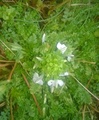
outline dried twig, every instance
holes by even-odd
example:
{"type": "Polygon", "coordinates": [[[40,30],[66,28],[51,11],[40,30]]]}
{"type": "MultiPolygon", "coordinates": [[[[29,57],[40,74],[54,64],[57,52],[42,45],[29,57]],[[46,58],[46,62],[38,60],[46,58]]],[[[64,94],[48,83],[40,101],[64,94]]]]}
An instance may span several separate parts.
{"type": "Polygon", "coordinates": [[[93,75],[92,75],[88,82],[86,86],[88,88],[91,81],[93,77],[93,75]]]}
{"type": "MultiPolygon", "coordinates": [[[[40,114],[41,116],[42,114],[42,112],[40,108],[39,103],[38,103],[36,98],[33,92],[32,91],[32,96],[36,105],[38,109],[38,111],[40,114]]],[[[30,85],[24,74],[22,74],[23,77],[26,84],[29,89],[30,87],[30,85]]]]}
{"type": "Polygon", "coordinates": [[[14,55],[15,55],[7,45],[1,40],[0,41],[10,52],[14,55]]]}
{"type": "Polygon", "coordinates": [[[13,0],[1,0],[5,3],[15,3],[15,1],[13,0]]]}
{"type": "MultiPolygon", "coordinates": [[[[10,97],[10,108],[11,120],[14,120],[13,112],[12,103],[12,97],[10,97]]],[[[16,67],[17,64],[16,61],[9,75],[8,80],[9,81],[10,81],[13,73],[16,67]]]]}
{"type": "Polygon", "coordinates": [[[71,3],[71,0],[66,0],[64,1],[55,7],[51,10],[49,11],[51,12],[57,9],[58,9],[64,5],[68,3],[71,3]]]}

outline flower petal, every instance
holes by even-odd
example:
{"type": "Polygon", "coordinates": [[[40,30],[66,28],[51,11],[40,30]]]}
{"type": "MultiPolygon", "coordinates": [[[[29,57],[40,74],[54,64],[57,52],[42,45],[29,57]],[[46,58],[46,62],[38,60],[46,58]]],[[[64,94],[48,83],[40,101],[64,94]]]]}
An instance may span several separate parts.
{"type": "Polygon", "coordinates": [[[51,86],[50,89],[51,89],[51,93],[55,92],[54,91],[54,86],[51,86]]]}
{"type": "Polygon", "coordinates": [[[64,76],[68,76],[69,74],[70,73],[66,72],[65,71],[64,76]]]}
{"type": "Polygon", "coordinates": [[[57,47],[61,52],[62,54],[66,51],[67,47],[63,44],[62,44],[59,42],[58,41],[57,47]]]}
{"type": "Polygon", "coordinates": [[[42,43],[46,42],[45,41],[45,35],[46,37],[45,32],[42,37],[42,43]]]}
{"type": "Polygon", "coordinates": [[[49,80],[47,84],[49,85],[47,86],[54,86],[55,83],[54,80],[49,80]]]}
{"type": "Polygon", "coordinates": [[[43,85],[42,76],[39,76],[38,73],[34,73],[33,80],[34,82],[38,84],[43,85]]]}
{"type": "Polygon", "coordinates": [[[71,59],[75,56],[71,54],[71,55],[68,56],[67,59],[70,63],[71,59]]]}
{"type": "Polygon", "coordinates": [[[37,60],[42,61],[42,58],[38,57],[36,57],[37,60]]]}
{"type": "Polygon", "coordinates": [[[70,74],[67,72],[64,73],[59,75],[60,76],[68,76],[70,74]]]}
{"type": "Polygon", "coordinates": [[[59,86],[63,86],[64,84],[65,83],[61,80],[57,80],[57,82],[59,86]]]}
{"type": "Polygon", "coordinates": [[[47,84],[48,84],[49,87],[50,85],[51,93],[53,93],[54,92],[55,82],[54,80],[49,80],[47,84]]]}
{"type": "Polygon", "coordinates": [[[34,83],[36,83],[42,85],[43,85],[43,81],[41,80],[39,80],[34,83]]]}
{"type": "Polygon", "coordinates": [[[39,76],[38,77],[38,73],[35,72],[33,77],[33,81],[36,82],[39,76]]]}

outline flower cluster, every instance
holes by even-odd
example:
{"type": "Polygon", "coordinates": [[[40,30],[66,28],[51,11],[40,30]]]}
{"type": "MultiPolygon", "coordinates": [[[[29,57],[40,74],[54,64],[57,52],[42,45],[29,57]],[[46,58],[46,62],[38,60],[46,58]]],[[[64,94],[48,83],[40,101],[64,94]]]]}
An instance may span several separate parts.
{"type": "MultiPolygon", "coordinates": [[[[63,86],[64,84],[65,83],[61,80],[49,80],[47,83],[48,85],[51,89],[51,93],[53,93],[54,89],[54,88],[58,88],[59,86],[63,86]]],[[[34,73],[33,80],[36,84],[43,85],[43,76],[39,76],[39,74],[38,73],[34,73]]]]}
{"type": "MultiPolygon", "coordinates": [[[[55,55],[51,54],[47,55],[46,55],[47,57],[46,58],[47,60],[44,59],[45,64],[44,65],[46,66],[46,70],[45,73],[47,77],[49,74],[49,72],[51,76],[52,75],[52,78],[53,78],[53,75],[56,74],[57,71],[59,77],[68,76],[69,74],[68,72],[60,73],[61,70],[58,69],[61,69],[61,65],[63,68],[64,64],[63,65],[64,61],[62,56],[62,61],[59,61],[58,60],[55,55]],[[52,73],[51,75],[50,71],[52,71],[52,73]],[[60,64],[58,63],[60,62],[60,64]],[[62,62],[62,66],[61,64],[62,62]]],[[[51,93],[53,93],[55,88],[61,87],[65,85],[63,84],[65,84],[63,80],[57,79],[55,79],[51,79],[47,81],[47,85],[50,87],[51,91],[51,93]]],[[[35,72],[33,76],[33,82],[40,85],[43,85],[44,81],[43,82],[43,78],[42,74],[41,76],[37,73],[35,72]]],[[[58,50],[58,52],[59,50],[61,54],[64,54],[66,52],[67,48],[68,47],[64,44],[61,44],[59,41],[56,46],[58,50]]],[[[68,55],[66,61],[70,62],[74,56],[75,55],[72,54],[68,55]]],[[[42,43],[46,42],[45,41],[45,34],[44,32],[42,39],[42,43]]],[[[39,60],[39,61],[43,61],[43,58],[37,57],[35,58],[39,60]]],[[[60,58],[60,56],[57,57],[60,58]]]]}
{"type": "Polygon", "coordinates": [[[63,86],[64,84],[65,83],[61,80],[49,80],[48,83],[48,87],[49,85],[51,89],[51,93],[53,93],[54,89],[54,87],[57,88],[59,86],[63,86]]]}

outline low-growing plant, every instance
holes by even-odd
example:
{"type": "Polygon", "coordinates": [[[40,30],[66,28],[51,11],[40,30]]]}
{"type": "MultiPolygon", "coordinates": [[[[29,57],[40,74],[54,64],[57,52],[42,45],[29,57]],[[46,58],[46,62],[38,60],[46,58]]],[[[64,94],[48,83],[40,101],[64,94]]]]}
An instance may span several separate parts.
{"type": "Polygon", "coordinates": [[[66,8],[66,5],[61,8],[57,10],[46,19],[41,20],[41,14],[35,9],[30,8],[32,7],[22,5],[20,2],[12,6],[0,6],[0,20],[1,24],[0,31],[1,36],[0,37],[0,50],[1,54],[0,59],[0,71],[3,75],[0,79],[0,117],[1,120],[9,120],[7,119],[16,120],[54,120],[97,120],[98,106],[97,104],[99,100],[98,96],[99,88],[98,80],[99,76],[98,74],[99,70],[98,59],[98,37],[97,33],[98,29],[97,25],[98,23],[96,19],[98,12],[98,5],[94,6],[93,4],[88,6],[78,7],[76,3],[75,9],[72,5],[66,8]],[[43,28],[41,28],[41,24],[43,24],[43,28]]]}

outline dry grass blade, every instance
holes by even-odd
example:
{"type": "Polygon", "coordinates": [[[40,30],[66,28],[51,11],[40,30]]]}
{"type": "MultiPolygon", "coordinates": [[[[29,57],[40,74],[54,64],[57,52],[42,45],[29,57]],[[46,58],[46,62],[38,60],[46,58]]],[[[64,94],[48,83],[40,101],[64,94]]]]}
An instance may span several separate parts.
{"type": "Polygon", "coordinates": [[[9,75],[8,80],[11,80],[12,75],[14,71],[17,64],[16,61],[9,75]]]}
{"type": "Polygon", "coordinates": [[[12,63],[16,61],[12,61],[4,60],[0,60],[0,63],[12,63]]]}
{"type": "Polygon", "coordinates": [[[11,65],[8,63],[4,63],[6,64],[0,64],[0,68],[5,67],[11,65]]]}
{"type": "Polygon", "coordinates": [[[71,75],[76,81],[76,82],[82,86],[85,90],[97,100],[99,101],[99,98],[96,96],[86,88],[83,84],[79,82],[79,80],[72,75],[71,75]]]}
{"type": "Polygon", "coordinates": [[[6,106],[4,105],[7,103],[3,102],[1,104],[0,102],[0,107],[6,106]]]}

